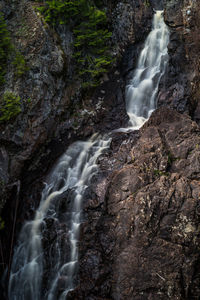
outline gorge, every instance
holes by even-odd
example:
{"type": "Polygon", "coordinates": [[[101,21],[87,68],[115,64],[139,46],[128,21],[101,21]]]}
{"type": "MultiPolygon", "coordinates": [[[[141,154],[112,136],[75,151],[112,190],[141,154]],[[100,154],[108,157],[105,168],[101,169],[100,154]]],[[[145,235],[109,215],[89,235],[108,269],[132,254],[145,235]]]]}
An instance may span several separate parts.
{"type": "MultiPolygon", "coordinates": [[[[77,142],[71,145],[59,161],[52,172],[44,190],[43,190],[40,204],[33,221],[30,221],[23,226],[17,246],[15,250],[10,274],[9,293],[9,299],[47,299],[51,300],[56,299],[66,299],[68,292],[74,289],[74,278],[78,264],[78,249],[77,245],[79,237],[79,230],[81,219],[82,198],[84,197],[85,190],[89,187],[92,177],[97,170],[96,162],[98,158],[102,153],[104,149],[108,148],[110,142],[109,138],[102,140],[102,138],[93,136],[88,142],[77,142]],[[44,265],[44,251],[42,248],[43,232],[47,231],[47,224],[50,222],[55,224],[56,237],[51,247],[49,260],[51,260],[51,269],[47,269],[48,275],[48,282],[45,295],[41,291],[44,265]],[[60,194],[62,201],[64,193],[70,193],[72,203],[70,212],[61,211],[59,199],[60,194]],[[62,293],[59,290],[59,281],[63,281],[62,293]],[[70,254],[61,252],[67,252],[67,248],[70,248],[70,254]],[[64,249],[62,243],[67,244],[64,249]],[[70,260],[65,260],[68,255],[70,260]],[[52,260],[51,256],[56,257],[52,260]]],[[[167,61],[168,31],[162,17],[163,11],[156,11],[153,22],[153,28],[146,41],[143,49],[140,55],[138,65],[133,78],[127,88],[127,110],[130,120],[132,130],[140,128],[149,117],[151,113],[156,107],[155,101],[160,79],[164,73],[167,61]]]]}
{"type": "Polygon", "coordinates": [[[22,98],[28,92],[35,103],[29,108],[23,103],[22,117],[18,117],[10,124],[2,124],[0,167],[0,174],[5,183],[2,187],[2,199],[5,203],[1,214],[5,224],[1,233],[2,299],[105,299],[198,299],[200,295],[199,248],[199,223],[200,175],[199,146],[200,142],[198,85],[199,81],[198,54],[198,23],[200,19],[197,1],[169,1],[155,1],[123,1],[115,4],[109,1],[103,1],[113,25],[113,41],[117,41],[116,51],[117,61],[110,72],[102,78],[99,86],[84,96],[74,83],[65,82],[66,76],[70,77],[70,50],[67,40],[71,43],[70,31],[64,26],[58,27],[57,36],[46,27],[32,9],[31,1],[3,3],[1,8],[8,11],[7,19],[11,32],[15,32],[14,25],[23,16],[27,28],[29,18],[35,26],[33,38],[28,41],[27,35],[18,37],[15,42],[21,44],[27,42],[25,57],[32,59],[32,64],[25,77],[16,80],[12,75],[12,70],[8,71],[6,88],[14,87],[22,98]],[[40,39],[47,42],[39,46],[40,39]],[[67,73],[63,73],[67,65],[67,73]]]}

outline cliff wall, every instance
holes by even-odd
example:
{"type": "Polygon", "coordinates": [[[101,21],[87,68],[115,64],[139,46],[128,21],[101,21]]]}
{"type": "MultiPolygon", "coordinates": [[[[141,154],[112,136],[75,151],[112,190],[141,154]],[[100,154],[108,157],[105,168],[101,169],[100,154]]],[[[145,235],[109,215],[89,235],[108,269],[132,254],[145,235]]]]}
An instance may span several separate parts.
{"type": "MultiPolygon", "coordinates": [[[[12,64],[8,67],[5,85],[1,88],[0,95],[8,90],[20,96],[22,112],[10,123],[0,123],[0,141],[1,215],[5,223],[1,240],[1,257],[3,270],[10,266],[14,242],[25,219],[32,218],[39,201],[44,179],[49,169],[66,149],[69,144],[78,139],[86,139],[94,132],[107,132],[127,124],[124,94],[126,84],[131,77],[137,62],[138,54],[151,27],[153,8],[160,9],[164,6],[165,20],[170,29],[169,60],[168,69],[160,84],[158,96],[158,108],[140,131],[128,134],[114,133],[110,150],[99,158],[99,175],[95,178],[84,202],[84,220],[81,231],[79,276],[77,288],[69,294],[70,299],[200,299],[199,246],[200,163],[199,159],[200,135],[199,127],[200,117],[200,71],[199,66],[200,40],[200,4],[196,1],[140,1],[103,1],[106,8],[112,30],[113,54],[116,60],[109,72],[102,77],[100,86],[83,93],[80,83],[74,76],[73,49],[71,45],[74,36],[67,26],[60,26],[56,29],[46,24],[36,9],[37,2],[25,1],[1,1],[0,8],[4,15],[14,46],[23,54],[28,68],[22,76],[16,78],[12,64]]],[[[6,300],[6,290],[3,293],[6,300]]]]}

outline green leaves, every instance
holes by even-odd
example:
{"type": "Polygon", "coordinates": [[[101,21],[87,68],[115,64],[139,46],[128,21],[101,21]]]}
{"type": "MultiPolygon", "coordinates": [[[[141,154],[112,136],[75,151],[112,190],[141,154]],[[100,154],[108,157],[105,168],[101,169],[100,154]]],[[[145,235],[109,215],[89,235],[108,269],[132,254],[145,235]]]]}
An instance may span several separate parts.
{"type": "Polygon", "coordinates": [[[58,24],[58,23],[63,24],[65,24],[67,19],[68,19],[75,16],[79,13],[78,8],[79,2],[83,2],[81,1],[77,1],[49,0],[51,1],[46,1],[45,6],[38,8],[39,11],[44,14],[45,18],[45,21],[54,25],[54,26],[58,24]]]}
{"type": "Polygon", "coordinates": [[[102,74],[105,73],[113,61],[109,53],[109,48],[107,45],[112,33],[108,31],[107,26],[107,18],[105,12],[100,10],[93,6],[90,6],[87,12],[87,18],[82,17],[82,22],[76,26],[77,27],[73,30],[75,37],[75,41],[74,46],[76,50],[74,57],[75,57],[78,63],[77,69],[79,70],[79,75],[86,84],[83,84],[84,87],[89,86],[89,82],[91,82],[91,86],[95,86],[99,84],[99,79],[102,74]]]}
{"type": "Polygon", "coordinates": [[[40,8],[40,11],[44,14],[46,22],[53,24],[53,26],[60,24],[69,24],[73,30],[74,36],[74,46],[75,50],[74,57],[76,61],[76,65],[77,73],[82,81],[84,86],[94,86],[98,84],[101,75],[106,72],[114,60],[110,54],[110,48],[109,41],[112,34],[108,29],[108,23],[105,11],[99,8],[102,4],[102,1],[88,0],[76,0],[72,1],[62,0],[47,0],[44,7],[40,8]]]}
{"type": "Polygon", "coordinates": [[[20,97],[8,91],[3,94],[0,104],[0,122],[4,122],[14,118],[15,117],[21,112],[21,104],[20,97]]]}
{"type": "Polygon", "coordinates": [[[28,69],[28,66],[27,68],[25,60],[23,56],[20,52],[16,52],[15,58],[13,62],[12,62],[15,67],[15,75],[18,77],[22,76],[28,69]]]}

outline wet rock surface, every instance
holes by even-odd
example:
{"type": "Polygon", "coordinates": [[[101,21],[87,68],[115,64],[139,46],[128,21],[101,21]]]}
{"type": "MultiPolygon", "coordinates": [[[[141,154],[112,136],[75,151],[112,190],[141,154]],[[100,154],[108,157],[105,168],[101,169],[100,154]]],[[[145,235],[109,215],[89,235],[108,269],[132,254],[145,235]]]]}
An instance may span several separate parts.
{"type": "MultiPolygon", "coordinates": [[[[168,109],[162,108],[155,112],[142,129],[140,137],[128,137],[132,142],[132,147],[121,149],[120,147],[113,160],[112,155],[106,154],[113,163],[110,172],[105,172],[104,165],[100,162],[101,174],[94,185],[92,194],[85,201],[84,211],[85,221],[82,226],[82,230],[80,246],[80,255],[79,280],[77,288],[70,294],[69,299],[198,299],[200,295],[199,283],[200,277],[198,270],[200,256],[199,251],[200,244],[199,211],[200,189],[200,131],[197,124],[187,116],[168,109]],[[123,150],[131,159],[124,161],[120,166],[123,150]]],[[[106,156],[101,160],[106,162],[106,156]]]]}
{"type": "MultiPolygon", "coordinates": [[[[3,269],[9,267],[13,244],[13,230],[16,229],[15,238],[25,220],[33,218],[35,210],[38,206],[45,176],[57,157],[63,153],[69,144],[78,139],[86,139],[97,131],[105,133],[127,125],[127,119],[124,102],[125,85],[132,76],[143,41],[150,30],[153,11],[152,7],[160,9],[163,1],[166,22],[170,28],[171,34],[169,49],[169,66],[159,88],[158,101],[159,110],[155,112],[139,133],[112,133],[113,139],[110,150],[98,159],[100,172],[93,180],[91,188],[85,195],[84,210],[80,242],[80,263],[76,289],[68,294],[68,299],[106,300],[111,299],[188,299],[199,299],[200,295],[199,223],[200,177],[200,134],[198,125],[184,113],[189,113],[198,124],[200,119],[199,36],[200,9],[198,1],[154,0],[149,1],[105,1],[113,28],[113,41],[117,44],[114,50],[117,61],[110,73],[103,77],[101,86],[87,95],[81,95],[79,83],[72,80],[73,68],[70,45],[72,36],[68,29],[61,26],[56,32],[45,26],[33,7],[31,1],[3,1],[0,5],[4,12],[14,43],[26,58],[29,69],[22,78],[14,79],[13,70],[8,71],[5,90],[12,90],[21,96],[23,101],[22,114],[11,124],[7,126],[1,125],[0,142],[0,196],[7,228],[2,232],[1,255],[3,269]],[[175,109],[183,115],[165,107],[175,109]],[[15,31],[18,23],[19,32],[15,31]],[[32,103],[26,102],[29,97],[32,103]]],[[[43,242],[46,248],[54,238],[54,233],[50,234],[49,229],[54,228],[53,220],[49,224],[43,242]]],[[[68,237],[62,241],[67,250],[68,237]]],[[[48,270],[44,280],[44,291],[48,276],[48,270]]],[[[64,235],[66,228],[60,228],[64,235]]],[[[46,252],[47,261],[49,253],[46,252]]]]}
{"type": "MultiPolygon", "coordinates": [[[[0,93],[10,90],[20,96],[22,104],[22,113],[9,124],[1,124],[0,143],[0,176],[2,183],[0,207],[4,206],[2,214],[6,230],[1,232],[1,266],[4,270],[10,267],[14,240],[15,240],[24,221],[33,218],[35,210],[39,204],[44,179],[52,165],[73,141],[86,139],[97,131],[104,133],[123,126],[127,123],[124,101],[125,73],[124,69],[132,69],[136,62],[137,50],[132,47],[127,67],[120,63],[127,47],[131,43],[143,42],[151,27],[152,8],[145,6],[142,1],[122,1],[118,4],[111,1],[105,1],[108,9],[108,14],[113,32],[113,41],[118,47],[112,51],[117,60],[110,73],[104,76],[101,81],[101,86],[85,95],[81,93],[80,83],[73,79],[73,64],[71,43],[73,38],[71,33],[67,27],[61,26],[55,31],[44,23],[37,11],[38,2],[22,0],[24,1],[1,1],[0,8],[4,14],[15,48],[21,52],[25,59],[28,69],[22,77],[16,78],[12,66],[8,71],[6,77],[6,83],[0,93]],[[127,17],[122,20],[123,16],[127,17]]],[[[6,300],[6,293],[3,292],[6,300]]]]}
{"type": "Polygon", "coordinates": [[[5,15],[14,46],[24,55],[28,69],[22,77],[16,78],[12,69],[8,71],[5,85],[1,91],[11,90],[22,98],[22,113],[10,124],[0,124],[1,130],[0,138],[2,149],[9,161],[9,166],[7,170],[6,180],[12,182],[21,177],[29,169],[32,173],[37,172],[42,164],[43,174],[49,167],[71,142],[78,139],[85,139],[96,131],[106,132],[122,126],[127,123],[124,101],[124,90],[125,84],[124,77],[120,74],[125,74],[124,69],[132,68],[136,62],[136,47],[131,51],[128,68],[121,61],[122,55],[130,43],[137,43],[144,40],[151,27],[152,9],[139,1],[122,1],[118,3],[106,1],[108,8],[108,15],[111,19],[111,26],[113,26],[113,43],[120,47],[114,50],[118,62],[113,66],[113,70],[102,78],[101,85],[94,91],[89,91],[86,95],[82,95],[79,82],[73,79],[73,66],[71,42],[73,38],[68,28],[60,26],[57,31],[53,31],[42,19],[37,10],[37,1],[23,1],[2,1],[1,8],[5,15]],[[127,19],[122,17],[127,12],[132,12],[127,19]],[[116,21],[123,19],[123,26],[116,21]]]}
{"type": "Polygon", "coordinates": [[[199,16],[200,6],[199,1],[190,1],[186,0],[182,1],[170,0],[164,0],[164,15],[166,24],[169,26],[171,34],[170,41],[168,48],[169,56],[169,62],[168,69],[161,85],[158,97],[158,106],[165,106],[173,108],[182,113],[187,111],[199,124],[199,81],[200,77],[199,68],[199,53],[200,49],[199,30],[200,14],[199,16]]]}

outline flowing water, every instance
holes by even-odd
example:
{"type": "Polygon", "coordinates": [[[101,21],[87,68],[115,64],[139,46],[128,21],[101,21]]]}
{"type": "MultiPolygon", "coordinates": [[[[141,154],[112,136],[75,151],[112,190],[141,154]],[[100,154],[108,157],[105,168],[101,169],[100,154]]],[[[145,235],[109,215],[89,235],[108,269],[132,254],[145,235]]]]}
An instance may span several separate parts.
{"type": "MultiPolygon", "coordinates": [[[[77,142],[71,145],[59,160],[47,179],[42,195],[39,207],[36,212],[34,220],[26,222],[22,229],[16,246],[14,252],[9,283],[9,300],[65,300],[69,291],[74,289],[78,263],[78,251],[79,229],[82,221],[81,214],[82,204],[85,192],[90,184],[92,178],[97,171],[97,159],[110,144],[110,138],[103,137],[95,135],[86,142],[77,142]]],[[[161,11],[157,11],[154,17],[152,30],[147,39],[139,58],[138,66],[130,83],[127,87],[126,94],[126,104],[127,110],[130,120],[131,128],[135,129],[141,127],[148,118],[156,106],[156,97],[160,80],[165,71],[168,57],[167,52],[167,47],[169,36],[167,27],[164,22],[161,11]]]]}
{"type": "Polygon", "coordinates": [[[132,79],[128,85],[126,89],[126,108],[129,119],[130,125],[132,129],[139,129],[148,119],[153,111],[156,107],[156,101],[159,83],[161,78],[164,74],[168,60],[168,52],[167,48],[169,41],[169,32],[167,27],[163,19],[163,11],[157,11],[154,16],[152,30],[148,36],[145,42],[144,47],[140,54],[137,67],[135,71],[132,79]]]}
{"type": "Polygon", "coordinates": [[[110,139],[102,139],[95,134],[91,139],[85,142],[77,142],[71,145],[66,152],[60,159],[47,180],[47,182],[42,194],[40,205],[36,213],[34,220],[26,223],[23,228],[19,238],[18,245],[15,249],[13,260],[9,286],[9,299],[15,300],[33,300],[46,299],[50,300],[57,299],[64,300],[69,290],[74,289],[74,276],[77,270],[78,256],[78,251],[77,244],[79,237],[79,230],[81,219],[81,206],[84,193],[88,186],[92,177],[97,172],[97,166],[96,162],[103,150],[109,147],[110,139]],[[48,251],[48,257],[46,258],[43,249],[45,230],[51,223],[51,230],[55,228],[56,231],[52,239],[52,245],[49,240],[50,247],[44,251],[48,251]],[[51,260],[50,273],[48,267],[48,276],[46,294],[41,294],[44,260],[51,260]],[[70,211],[67,211],[63,202],[73,198],[70,211]],[[66,257],[65,253],[68,248],[67,241],[70,245],[70,256],[66,257]],[[68,236],[65,235],[68,228],[68,236]]]}

